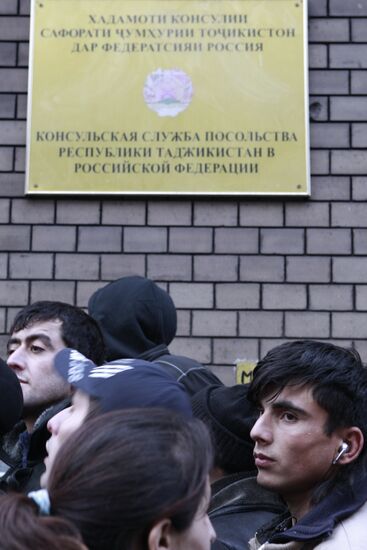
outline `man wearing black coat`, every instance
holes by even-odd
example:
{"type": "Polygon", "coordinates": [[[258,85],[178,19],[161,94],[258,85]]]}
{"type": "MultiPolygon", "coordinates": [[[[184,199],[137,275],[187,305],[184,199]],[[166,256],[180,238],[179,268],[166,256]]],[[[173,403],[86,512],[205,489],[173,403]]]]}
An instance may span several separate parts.
{"type": "Polygon", "coordinates": [[[102,331],[107,350],[107,360],[112,361],[125,358],[137,358],[157,364],[161,367],[171,376],[183,384],[189,395],[193,395],[198,391],[209,384],[221,384],[221,382],[209,369],[193,359],[185,356],[172,355],[167,347],[176,335],[177,323],[176,309],[171,297],[152,280],[139,276],[128,276],[116,280],[99,289],[90,297],[88,305],[89,314],[98,322],[102,331]]]}

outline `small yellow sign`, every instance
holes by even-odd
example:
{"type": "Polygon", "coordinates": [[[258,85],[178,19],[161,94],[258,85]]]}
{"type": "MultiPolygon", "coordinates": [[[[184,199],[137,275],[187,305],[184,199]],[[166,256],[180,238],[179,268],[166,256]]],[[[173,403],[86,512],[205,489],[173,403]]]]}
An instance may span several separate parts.
{"type": "Polygon", "coordinates": [[[253,371],[256,365],[256,361],[252,361],[244,359],[236,361],[236,384],[242,384],[251,383],[253,376],[253,371]]]}
{"type": "Polygon", "coordinates": [[[306,0],[77,0],[32,0],[26,193],[126,194],[309,195],[309,170],[307,121],[306,0]]]}

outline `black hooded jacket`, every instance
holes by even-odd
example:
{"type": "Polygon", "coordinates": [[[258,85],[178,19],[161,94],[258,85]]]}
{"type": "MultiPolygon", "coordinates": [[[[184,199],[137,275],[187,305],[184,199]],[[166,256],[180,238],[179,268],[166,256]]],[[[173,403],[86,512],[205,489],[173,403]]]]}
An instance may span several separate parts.
{"type": "MultiPolygon", "coordinates": [[[[278,544],[280,550],[285,544],[295,541],[303,544],[302,548],[317,548],[318,544],[328,539],[343,521],[357,513],[367,501],[367,478],[364,467],[360,467],[360,471],[355,472],[353,480],[336,486],[298,522],[293,525],[289,513],[282,515],[269,524],[258,530],[256,534],[256,544],[250,544],[251,548],[258,547],[267,541],[274,544],[274,549],[278,544]]],[[[366,548],[365,539],[361,539],[364,545],[359,548],[366,548]]],[[[340,546],[335,546],[335,550],[339,550],[340,546]]]]}
{"type": "Polygon", "coordinates": [[[159,364],[167,373],[183,384],[191,396],[209,384],[221,384],[221,382],[210,370],[191,358],[169,354],[168,346],[175,336],[177,327],[177,316],[175,306],[170,296],[155,283],[151,280],[140,276],[127,276],[112,282],[97,291],[91,296],[88,306],[89,313],[99,324],[103,334],[107,350],[107,359],[111,361],[124,358],[137,358],[159,364]]]}

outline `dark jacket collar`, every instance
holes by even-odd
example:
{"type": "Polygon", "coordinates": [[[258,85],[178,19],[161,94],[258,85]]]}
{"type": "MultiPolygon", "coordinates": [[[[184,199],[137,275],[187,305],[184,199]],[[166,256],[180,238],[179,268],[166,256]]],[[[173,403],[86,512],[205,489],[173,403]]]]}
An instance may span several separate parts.
{"type": "Polygon", "coordinates": [[[153,362],[162,356],[166,355],[170,355],[169,351],[166,345],[164,344],[160,344],[144,352],[139,355],[139,359],[142,359],[146,361],[153,362]]]}
{"type": "Polygon", "coordinates": [[[19,422],[9,433],[0,438],[0,457],[6,464],[13,465],[23,461],[23,455],[26,454],[28,464],[42,460],[46,454],[45,444],[50,435],[47,429],[47,424],[49,419],[66,407],[70,405],[70,398],[68,397],[62,401],[51,406],[43,411],[36,421],[32,432],[25,442],[21,436],[26,432],[26,427],[23,421],[19,422]],[[28,449],[23,449],[25,444],[28,449]]]}
{"type": "Polygon", "coordinates": [[[357,476],[352,484],[345,484],[334,488],[328,495],[297,523],[288,529],[290,517],[284,517],[278,518],[278,525],[274,529],[274,523],[267,526],[257,533],[257,537],[260,542],[284,543],[295,540],[298,541],[306,541],[323,538],[330,535],[333,531],[336,523],[354,514],[367,500],[367,474],[357,476]]]}
{"type": "Polygon", "coordinates": [[[226,475],[211,484],[212,494],[209,509],[209,514],[230,506],[235,507],[237,506],[243,510],[259,510],[272,512],[278,514],[284,510],[285,506],[276,493],[270,491],[258,485],[256,477],[256,472],[250,471],[248,472],[240,472],[226,475]]]}

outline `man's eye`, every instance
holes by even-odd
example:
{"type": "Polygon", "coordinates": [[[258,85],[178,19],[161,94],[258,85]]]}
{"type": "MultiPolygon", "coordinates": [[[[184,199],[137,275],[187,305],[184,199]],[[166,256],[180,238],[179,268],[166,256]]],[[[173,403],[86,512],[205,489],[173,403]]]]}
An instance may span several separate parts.
{"type": "Polygon", "coordinates": [[[30,349],[32,353],[40,353],[44,351],[44,348],[41,347],[36,345],[31,345],[30,349]]]}
{"type": "Polygon", "coordinates": [[[283,412],[282,416],[282,420],[283,419],[288,422],[295,422],[297,419],[296,415],[294,413],[288,412],[283,412]]]}
{"type": "Polygon", "coordinates": [[[16,348],[8,348],[7,351],[7,355],[8,357],[14,352],[16,348]]]}

